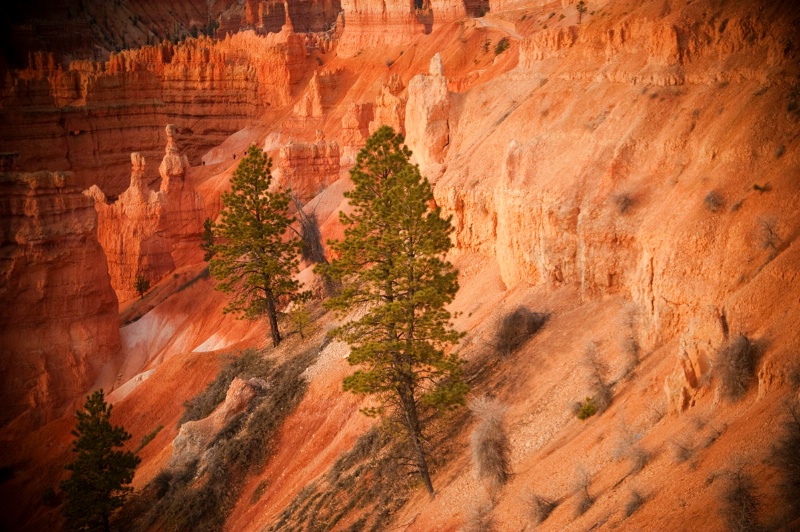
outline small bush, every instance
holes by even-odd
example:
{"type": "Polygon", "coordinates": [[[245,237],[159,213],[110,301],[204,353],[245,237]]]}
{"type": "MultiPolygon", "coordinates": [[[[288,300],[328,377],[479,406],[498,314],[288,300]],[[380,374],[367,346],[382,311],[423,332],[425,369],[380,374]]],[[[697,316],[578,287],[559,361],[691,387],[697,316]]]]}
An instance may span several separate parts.
{"type": "Polygon", "coordinates": [[[724,206],[724,201],[722,197],[719,193],[715,191],[711,191],[706,195],[704,199],[704,203],[707,209],[712,212],[716,212],[724,206]]]}
{"type": "Polygon", "coordinates": [[[606,382],[605,377],[608,372],[607,365],[600,359],[594,344],[589,344],[583,358],[583,365],[587,373],[587,378],[592,395],[593,402],[596,409],[596,413],[601,413],[605,411],[611,403],[612,395],[610,385],[606,382]]]}
{"type": "Polygon", "coordinates": [[[466,510],[466,521],[461,530],[463,532],[489,532],[495,529],[495,524],[491,515],[492,506],[488,504],[473,504],[466,510]]]}
{"type": "Polygon", "coordinates": [[[724,398],[730,401],[740,400],[747,392],[754,377],[757,359],[757,350],[755,344],[743,334],[739,334],[719,350],[715,364],[715,370],[719,372],[721,379],[721,392],[724,398]]]}
{"type": "Polygon", "coordinates": [[[676,463],[681,464],[686,462],[692,458],[695,453],[695,449],[688,441],[682,440],[674,440],[671,445],[674,458],[676,463]]]}
{"type": "Polygon", "coordinates": [[[732,473],[730,482],[723,491],[721,513],[729,530],[741,532],[760,530],[757,518],[759,503],[756,497],[752,477],[740,470],[732,473]]]}
{"type": "Polygon", "coordinates": [[[633,206],[635,202],[632,196],[628,193],[619,193],[621,194],[614,195],[612,199],[618,210],[619,214],[624,214],[630,210],[633,206]]]}
{"type": "Polygon", "coordinates": [[[591,480],[587,471],[579,467],[576,471],[576,490],[575,513],[576,517],[581,516],[593,505],[594,501],[589,492],[589,488],[591,480]]]}
{"type": "Polygon", "coordinates": [[[644,504],[645,500],[643,496],[639,492],[635,490],[631,490],[631,496],[626,506],[625,513],[626,517],[630,517],[634,513],[644,504]]]}
{"type": "Polygon", "coordinates": [[[155,438],[155,436],[159,433],[162,428],[163,430],[163,425],[160,425],[154,429],[154,430],[142,437],[140,443],[134,452],[136,454],[155,438]]]}
{"type": "Polygon", "coordinates": [[[503,419],[505,411],[505,407],[497,401],[483,397],[470,401],[469,407],[478,422],[471,435],[472,461],[476,477],[485,481],[489,484],[490,492],[494,493],[507,482],[511,474],[509,457],[510,451],[510,445],[503,419]]]}
{"type": "Polygon", "coordinates": [[[582,403],[578,403],[579,407],[576,414],[577,418],[581,420],[584,420],[596,414],[597,412],[597,408],[592,397],[586,397],[582,403]]]}
{"type": "Polygon", "coordinates": [[[494,52],[495,50],[495,55],[499,55],[505,51],[510,47],[510,43],[507,37],[502,37],[498,42],[495,47],[494,52]]]}
{"type": "Polygon", "coordinates": [[[535,524],[540,524],[546,520],[552,512],[558,506],[558,502],[536,494],[531,494],[530,498],[531,518],[535,524]]]}
{"type": "Polygon", "coordinates": [[[623,424],[618,442],[613,452],[613,458],[617,461],[626,460],[630,462],[631,466],[630,474],[635,474],[641,471],[649,461],[650,455],[639,441],[640,435],[632,432],[623,424]]]}
{"type": "Polygon", "coordinates": [[[548,313],[539,313],[533,312],[524,307],[519,307],[512,312],[504,317],[499,324],[495,336],[494,346],[499,353],[503,355],[509,355],[521,347],[544,326],[548,318],[548,313]]]}
{"type": "Polygon", "coordinates": [[[789,521],[796,520],[800,515],[800,406],[792,405],[789,409],[790,416],[784,427],[784,432],[775,444],[771,453],[770,461],[777,470],[779,475],[778,492],[786,505],[789,521]]]}

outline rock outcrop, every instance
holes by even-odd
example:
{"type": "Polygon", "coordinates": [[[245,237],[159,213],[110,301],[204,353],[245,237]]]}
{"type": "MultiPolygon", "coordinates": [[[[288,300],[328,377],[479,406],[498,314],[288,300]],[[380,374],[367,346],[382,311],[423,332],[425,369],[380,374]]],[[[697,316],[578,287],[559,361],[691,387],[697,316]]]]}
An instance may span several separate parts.
{"type": "Polygon", "coordinates": [[[422,174],[434,179],[440,175],[442,163],[446,154],[450,132],[449,127],[450,97],[447,86],[447,79],[444,75],[441,57],[437,52],[430,61],[429,75],[421,74],[411,79],[408,86],[408,100],[405,111],[406,143],[413,152],[414,161],[419,164],[422,174]]]}
{"type": "Polygon", "coordinates": [[[187,174],[189,166],[185,155],[181,155],[175,141],[176,127],[171,124],[166,127],[167,144],[166,153],[159,168],[161,183],[159,191],[151,191],[145,179],[145,158],[135,151],[131,156],[132,169],[130,185],[115,202],[109,203],[101,190],[95,185],[85,193],[94,198],[99,220],[99,240],[107,256],[111,283],[121,302],[138,295],[135,286],[138,274],[154,284],[177,267],[202,261],[202,252],[199,248],[205,215],[203,199],[195,190],[187,174]]]}
{"type": "Polygon", "coordinates": [[[342,0],[341,5],[344,12],[344,30],[337,49],[337,56],[344,58],[352,57],[365,50],[379,47],[396,46],[410,42],[413,37],[425,32],[425,25],[418,20],[414,11],[414,0],[386,0],[378,2],[373,2],[362,0],[342,0]]]}
{"type": "Polygon", "coordinates": [[[405,125],[406,105],[407,99],[403,93],[405,88],[399,76],[396,73],[391,75],[382,87],[376,99],[374,107],[374,118],[369,125],[369,132],[371,134],[384,125],[388,125],[394,129],[398,133],[405,134],[405,125]]]}
{"type": "Polygon", "coordinates": [[[342,117],[341,128],[342,126],[341,147],[341,163],[343,167],[348,167],[354,164],[356,156],[359,150],[365,146],[366,140],[369,136],[369,127],[374,115],[372,103],[361,102],[350,104],[342,117]]]}
{"type": "Polygon", "coordinates": [[[284,188],[291,188],[293,195],[303,202],[310,200],[339,178],[340,162],[340,153],[338,143],[334,140],[326,141],[322,132],[318,130],[316,143],[291,143],[285,146],[281,147],[276,175],[275,183],[284,188]]]}
{"type": "MultiPolygon", "coordinates": [[[[246,381],[236,377],[230,384],[223,402],[207,417],[199,420],[183,423],[178,434],[173,441],[173,453],[169,463],[171,467],[178,468],[192,461],[202,458],[213,439],[226,425],[233,417],[242,413],[261,390],[265,389],[268,385],[264,380],[255,378],[246,381]]],[[[202,471],[202,460],[200,466],[202,471]]]]}
{"type": "Polygon", "coordinates": [[[59,415],[65,406],[92,386],[107,363],[113,362],[120,349],[117,302],[110,284],[105,258],[97,239],[97,218],[92,201],[81,194],[70,172],[0,173],[0,298],[4,303],[0,311],[0,396],[3,406],[0,421],[6,435],[19,431],[27,431],[59,415]]]}

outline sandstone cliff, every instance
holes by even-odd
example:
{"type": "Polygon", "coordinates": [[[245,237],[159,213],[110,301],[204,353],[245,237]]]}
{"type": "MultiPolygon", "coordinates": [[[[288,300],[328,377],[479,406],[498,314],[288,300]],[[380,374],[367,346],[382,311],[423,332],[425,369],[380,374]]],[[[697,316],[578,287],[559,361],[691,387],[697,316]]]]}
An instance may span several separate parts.
{"type": "Polygon", "coordinates": [[[151,191],[145,179],[145,158],[135,151],[131,156],[132,169],[130,186],[115,202],[109,203],[101,190],[95,185],[85,193],[94,199],[99,223],[98,237],[108,259],[108,269],[111,276],[111,284],[121,302],[136,296],[136,279],[140,274],[153,285],[177,268],[202,261],[203,252],[200,247],[203,224],[206,217],[203,199],[195,190],[187,173],[189,166],[186,157],[180,154],[175,138],[177,132],[175,126],[171,124],[166,127],[167,142],[166,153],[159,168],[161,183],[159,191],[151,191]]]}
{"type": "Polygon", "coordinates": [[[111,289],[103,251],[97,241],[97,220],[92,201],[81,194],[71,173],[0,173],[0,229],[2,233],[2,279],[0,295],[4,303],[0,312],[0,393],[4,407],[0,420],[5,435],[25,433],[63,413],[64,407],[94,385],[105,365],[116,361],[120,346],[116,297],[111,289]]]}

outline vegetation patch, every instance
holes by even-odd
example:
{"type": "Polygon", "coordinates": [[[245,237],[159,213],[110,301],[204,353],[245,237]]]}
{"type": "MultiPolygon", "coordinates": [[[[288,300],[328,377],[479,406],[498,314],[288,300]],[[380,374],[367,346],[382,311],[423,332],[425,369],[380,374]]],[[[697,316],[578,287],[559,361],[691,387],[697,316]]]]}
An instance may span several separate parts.
{"type": "Polygon", "coordinates": [[[547,313],[541,313],[533,312],[524,307],[520,306],[513,311],[502,318],[498,324],[493,345],[498,354],[508,356],[520,348],[543,327],[549,316],[547,313]]]}
{"type": "Polygon", "coordinates": [[[721,379],[720,388],[723,397],[730,401],[737,401],[745,395],[754,379],[758,354],[756,346],[752,341],[743,334],[739,334],[720,349],[716,358],[715,367],[721,379]]]}
{"type": "Polygon", "coordinates": [[[158,529],[203,531],[220,530],[233,507],[249,474],[262,468],[275,450],[277,435],[286,418],[300,402],[308,385],[302,373],[316,358],[316,349],[298,354],[281,364],[263,358],[260,353],[250,350],[230,362],[204,392],[189,403],[186,410],[194,412],[187,418],[200,419],[203,412],[211,412],[224,397],[230,382],[235,378],[261,377],[271,385],[261,390],[244,413],[231,420],[206,449],[202,463],[194,462],[177,469],[163,471],[152,481],[124,509],[117,525],[119,529],[135,531],[158,529]]]}

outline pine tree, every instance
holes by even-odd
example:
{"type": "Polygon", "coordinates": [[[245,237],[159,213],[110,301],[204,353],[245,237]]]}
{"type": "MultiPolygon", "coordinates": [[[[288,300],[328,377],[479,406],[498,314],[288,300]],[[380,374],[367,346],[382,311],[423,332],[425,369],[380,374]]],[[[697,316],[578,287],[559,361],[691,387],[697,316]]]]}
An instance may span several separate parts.
{"type": "Polygon", "coordinates": [[[411,153],[403,144],[403,137],[385,125],[368,139],[366,146],[359,154],[351,174],[355,188],[347,194],[353,214],[340,214],[341,223],[346,227],[344,241],[330,243],[336,257],[329,265],[320,265],[317,269],[342,283],[341,293],[326,302],[326,306],[343,315],[358,305],[365,309],[364,315],[337,328],[333,334],[350,345],[349,363],[361,367],[344,381],[344,390],[375,396],[378,406],[364,409],[367,415],[388,415],[400,422],[412,445],[417,468],[429,492],[433,494],[425,445],[423,413],[463,403],[467,387],[461,378],[461,361],[456,354],[445,355],[445,348],[455,343],[460,336],[450,325],[450,314],[444,307],[453,300],[458,289],[457,271],[441,257],[451,248],[450,236],[452,229],[450,218],[442,218],[439,207],[431,208],[433,198],[431,185],[408,160],[411,153]]]}
{"type": "Polygon", "coordinates": [[[231,180],[232,191],[221,194],[223,206],[220,222],[212,227],[210,272],[218,282],[216,289],[234,296],[224,311],[239,313],[246,319],[257,319],[266,314],[269,320],[273,345],[277,347],[282,339],[278,327],[278,306],[306,295],[299,291],[299,283],[291,277],[298,271],[298,254],[302,246],[300,239],[288,230],[294,219],[288,215],[289,193],[282,191],[270,192],[272,160],[256,146],[251,146],[235,171],[231,180]]]}
{"type": "Polygon", "coordinates": [[[144,294],[149,290],[150,286],[150,281],[141,273],[137,275],[135,282],[135,288],[137,292],[140,296],[140,299],[143,299],[144,294]]]}
{"type": "Polygon", "coordinates": [[[132,436],[120,426],[112,426],[110,419],[112,406],[106,404],[102,388],[88,397],[83,411],[77,412],[78,423],[72,433],[76,438],[73,444],[73,450],[78,457],[66,467],[73,475],[60,485],[66,496],[64,511],[68,530],[110,530],[110,519],[114,512],[122,506],[128,493],[132,491],[130,484],[140,459],[131,451],[114,450],[123,446],[132,436]]]}
{"type": "Polygon", "coordinates": [[[203,225],[203,230],[202,241],[200,246],[204,253],[203,260],[207,262],[213,258],[214,254],[213,248],[214,242],[214,237],[213,230],[214,226],[213,222],[210,218],[206,218],[203,225]]]}
{"type": "Polygon", "coordinates": [[[582,20],[582,16],[586,13],[588,9],[586,5],[584,0],[580,0],[577,4],[576,7],[577,13],[578,11],[579,17],[578,24],[580,24],[582,20]]]}

